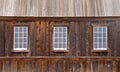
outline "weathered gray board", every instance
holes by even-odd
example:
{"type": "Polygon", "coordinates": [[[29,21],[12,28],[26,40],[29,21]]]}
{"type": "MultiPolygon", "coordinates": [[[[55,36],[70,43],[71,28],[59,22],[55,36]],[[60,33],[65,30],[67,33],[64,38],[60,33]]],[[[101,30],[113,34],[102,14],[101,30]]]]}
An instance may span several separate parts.
{"type": "Polygon", "coordinates": [[[63,16],[61,17],[67,16],[65,17],[74,16],[120,16],[120,0],[0,0],[0,16],[34,16],[45,17],[43,16],[48,17],[59,17],[63,16]]]}

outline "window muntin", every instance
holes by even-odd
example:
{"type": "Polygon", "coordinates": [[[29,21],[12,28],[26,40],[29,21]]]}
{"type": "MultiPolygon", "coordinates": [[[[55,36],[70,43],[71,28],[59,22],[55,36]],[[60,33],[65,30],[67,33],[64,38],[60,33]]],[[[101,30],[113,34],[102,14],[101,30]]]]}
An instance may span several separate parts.
{"type": "Polygon", "coordinates": [[[67,50],[67,27],[54,27],[53,30],[53,49],[56,50],[67,50]]]}
{"type": "Polygon", "coordinates": [[[28,27],[26,26],[14,26],[14,50],[27,50],[28,46],[28,27]]]}
{"type": "Polygon", "coordinates": [[[93,46],[94,50],[107,50],[107,26],[97,26],[93,27],[93,46]]]}

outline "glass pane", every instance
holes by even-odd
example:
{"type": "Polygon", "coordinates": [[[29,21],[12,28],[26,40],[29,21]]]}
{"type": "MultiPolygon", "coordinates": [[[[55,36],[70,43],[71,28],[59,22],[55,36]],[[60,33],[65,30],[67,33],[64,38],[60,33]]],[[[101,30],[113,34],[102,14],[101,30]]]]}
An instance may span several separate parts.
{"type": "Polygon", "coordinates": [[[62,27],[60,27],[59,30],[59,32],[62,32],[62,27]]]}
{"type": "Polygon", "coordinates": [[[59,28],[58,27],[54,27],[54,32],[58,32],[59,30],[59,28]]]}
{"type": "Polygon", "coordinates": [[[99,44],[99,48],[102,48],[102,44],[100,42],[99,44]]]}
{"type": "Polygon", "coordinates": [[[98,33],[94,33],[94,37],[98,37],[98,33]]]}
{"type": "Polygon", "coordinates": [[[95,26],[93,29],[93,32],[97,32],[97,28],[95,26]]]}
{"type": "Polygon", "coordinates": [[[19,37],[22,37],[22,33],[19,33],[19,37]]]}
{"type": "Polygon", "coordinates": [[[59,42],[63,42],[63,38],[59,38],[59,42]]]}
{"type": "Polygon", "coordinates": [[[62,48],[62,44],[60,42],[59,47],[60,48],[62,48]]]}
{"type": "Polygon", "coordinates": [[[19,32],[22,32],[22,27],[19,27],[19,32]]]}
{"type": "Polygon", "coordinates": [[[102,42],[102,38],[99,38],[99,42],[102,42]]]}
{"type": "Polygon", "coordinates": [[[15,32],[18,32],[18,27],[13,28],[15,29],[15,32]]]}
{"type": "Polygon", "coordinates": [[[18,38],[15,38],[15,42],[18,42],[18,38]]]}
{"type": "Polygon", "coordinates": [[[22,38],[19,38],[19,42],[22,42],[22,38]]]}
{"type": "Polygon", "coordinates": [[[102,27],[100,27],[99,30],[99,32],[102,32],[102,27]]]}
{"type": "Polygon", "coordinates": [[[63,37],[63,33],[59,33],[59,37],[63,37]]]}
{"type": "Polygon", "coordinates": [[[54,41],[57,42],[59,41],[58,38],[55,38],[54,41]]]}
{"type": "Polygon", "coordinates": [[[101,33],[97,34],[100,36],[98,37],[102,37],[103,34],[101,33]]]}
{"type": "Polygon", "coordinates": [[[66,37],[66,33],[63,33],[63,37],[66,37]]]}
{"type": "Polygon", "coordinates": [[[23,33],[23,37],[27,37],[27,33],[23,33]]]}
{"type": "Polygon", "coordinates": [[[64,26],[63,31],[64,32],[66,32],[66,28],[64,26]]]}
{"type": "Polygon", "coordinates": [[[25,44],[23,44],[23,48],[27,48],[27,45],[25,44]]]}
{"type": "Polygon", "coordinates": [[[59,33],[55,33],[55,35],[54,33],[55,37],[58,37],[59,33]]]}
{"type": "Polygon", "coordinates": [[[54,47],[57,48],[58,48],[56,43],[55,45],[54,43],[54,47]]]}
{"type": "Polygon", "coordinates": [[[22,48],[22,44],[19,44],[19,48],[22,48]]]}
{"type": "Polygon", "coordinates": [[[63,48],[63,42],[66,42],[66,38],[67,34],[66,36],[67,28],[68,27],[54,27],[54,32],[53,31],[54,35],[54,39],[53,37],[54,41],[53,44],[54,48],[63,48]],[[56,34],[55,32],[56,30],[57,32],[56,34]]]}
{"type": "Polygon", "coordinates": [[[107,48],[106,43],[103,43],[103,48],[107,48]]]}
{"type": "Polygon", "coordinates": [[[63,48],[66,48],[66,44],[63,44],[63,48]]]}
{"type": "Polygon", "coordinates": [[[94,42],[98,42],[97,38],[94,38],[94,42]]]}
{"type": "Polygon", "coordinates": [[[18,44],[15,44],[15,48],[18,48],[18,44]]]}
{"type": "Polygon", "coordinates": [[[27,27],[23,27],[23,32],[27,32],[27,27]]]}
{"type": "Polygon", "coordinates": [[[105,32],[106,34],[107,28],[108,27],[103,27],[103,32],[105,32]]]}
{"type": "Polygon", "coordinates": [[[28,39],[24,38],[23,37],[22,42],[27,42],[27,40],[28,39]]]}
{"type": "Polygon", "coordinates": [[[97,44],[94,44],[94,48],[97,48],[97,44]]]}
{"type": "Polygon", "coordinates": [[[15,33],[15,37],[18,37],[18,34],[20,33],[15,33]]]}
{"type": "Polygon", "coordinates": [[[103,37],[106,37],[106,33],[103,33],[103,37]]]}
{"type": "Polygon", "coordinates": [[[66,42],[66,38],[63,38],[63,42],[66,42]]]}
{"type": "Polygon", "coordinates": [[[103,38],[103,42],[106,42],[106,38],[103,38]]]}

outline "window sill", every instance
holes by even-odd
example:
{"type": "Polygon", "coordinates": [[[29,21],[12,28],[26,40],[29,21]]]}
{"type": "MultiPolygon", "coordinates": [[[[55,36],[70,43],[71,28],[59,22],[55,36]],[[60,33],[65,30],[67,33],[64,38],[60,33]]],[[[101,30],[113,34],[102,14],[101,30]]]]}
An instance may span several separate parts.
{"type": "Polygon", "coordinates": [[[69,52],[69,50],[53,50],[53,52],[69,52]]]}
{"type": "Polygon", "coordinates": [[[12,52],[29,52],[29,50],[12,50],[12,52]]]}
{"type": "Polygon", "coordinates": [[[108,52],[108,50],[93,50],[90,52],[108,52]]]}

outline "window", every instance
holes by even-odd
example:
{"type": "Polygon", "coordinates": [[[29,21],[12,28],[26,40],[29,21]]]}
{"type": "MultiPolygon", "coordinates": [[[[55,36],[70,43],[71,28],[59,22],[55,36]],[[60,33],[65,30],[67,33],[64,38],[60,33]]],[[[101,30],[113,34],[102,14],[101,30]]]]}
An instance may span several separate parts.
{"type": "Polygon", "coordinates": [[[94,50],[107,50],[107,26],[97,26],[93,27],[93,46],[94,50]]]}
{"type": "Polygon", "coordinates": [[[14,26],[14,41],[13,45],[14,43],[13,47],[14,45],[14,50],[27,50],[28,46],[28,27],[26,26],[14,26]]]}
{"type": "Polygon", "coordinates": [[[67,27],[54,27],[53,30],[53,49],[56,50],[67,50],[67,27]]]}

